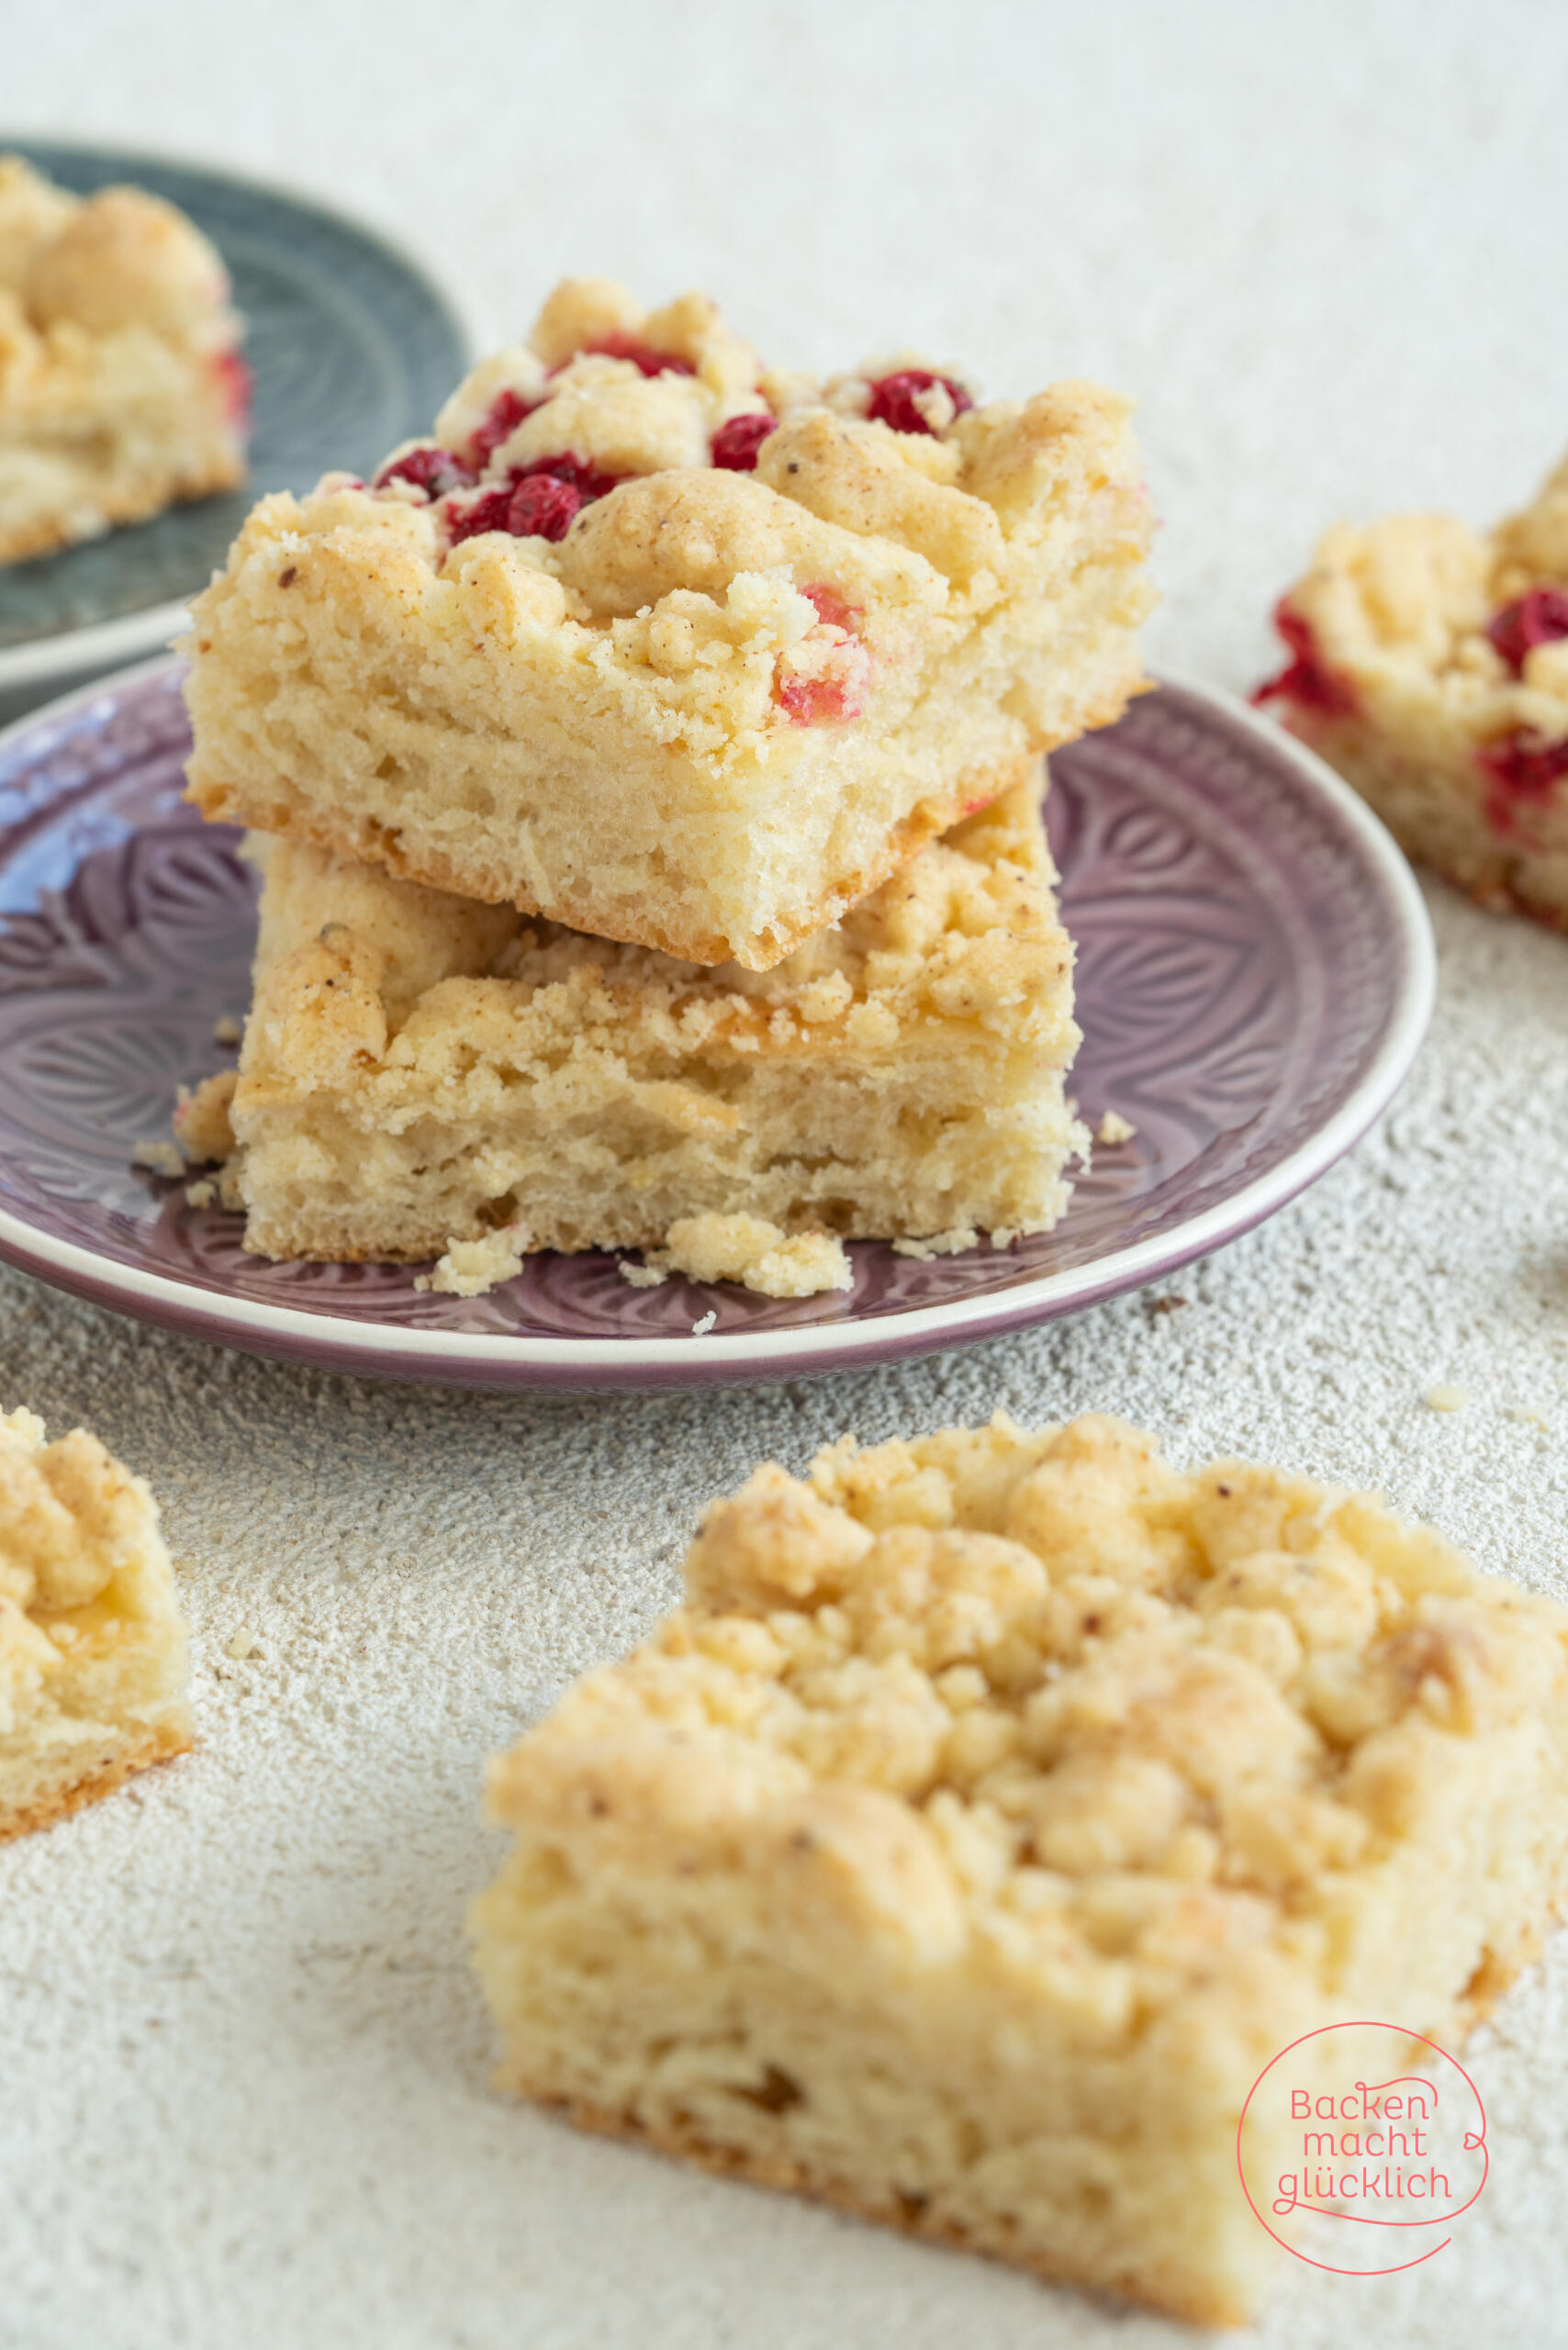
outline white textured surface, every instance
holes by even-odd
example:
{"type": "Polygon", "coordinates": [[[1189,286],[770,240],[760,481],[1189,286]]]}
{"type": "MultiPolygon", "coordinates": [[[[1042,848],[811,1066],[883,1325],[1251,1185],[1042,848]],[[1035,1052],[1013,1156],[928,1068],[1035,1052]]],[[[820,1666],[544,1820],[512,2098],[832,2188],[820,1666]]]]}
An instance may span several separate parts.
{"type": "MultiPolygon", "coordinates": [[[[1181,1455],[1249,1449],[1340,1480],[1377,1482],[1503,1571],[1563,1591],[1568,1492],[1568,946],[1435,893],[1443,1002],[1415,1080],[1383,1128],[1311,1196],[1178,1283],[1180,1309],[1125,1301],[1040,1335],[877,1376],[668,1401],[514,1401],[344,1382],[173,1341],[0,1276],[0,1398],[90,1425],[155,1481],[185,1578],[200,1657],[203,1751],[77,1822],[0,1853],[0,2343],[6,2350],[836,2350],[1177,2344],[1182,2332],[573,2134],[487,2093],[487,2033],[461,1953],[462,1908],[495,1859],[474,1807],[482,1761],[578,1668],[629,1643],[672,1596],[678,1550],[702,1501],[772,1452],[795,1468],[846,1425],[867,1438],[1009,1408],[1027,1421],[1106,1405],[1163,1430],[1181,1455]],[[1421,1402],[1441,1382],[1473,1399],[1445,1415],[1421,1402]]],[[[963,356],[1006,391],[1081,369],[1135,388],[1166,527],[1156,654],[1238,687],[1261,670],[1266,607],[1332,513],[1445,501],[1480,520],[1526,495],[1565,436],[1568,14],[1542,0],[1442,5],[844,5],[555,7],[279,0],[263,9],[6,0],[0,107],[17,128],[156,143],[299,182],[401,232],[495,328],[520,321],[559,269],[610,269],[648,294],[706,283],[770,351],[823,364],[906,342],[963,356]]],[[[1339,2281],[1292,2266],[1260,2339],[1281,2349],[1568,2344],[1568,1948],[1562,1941],[1474,2044],[1491,2121],[1491,2185],[1439,2261],[1402,2280],[1339,2281]]]]}

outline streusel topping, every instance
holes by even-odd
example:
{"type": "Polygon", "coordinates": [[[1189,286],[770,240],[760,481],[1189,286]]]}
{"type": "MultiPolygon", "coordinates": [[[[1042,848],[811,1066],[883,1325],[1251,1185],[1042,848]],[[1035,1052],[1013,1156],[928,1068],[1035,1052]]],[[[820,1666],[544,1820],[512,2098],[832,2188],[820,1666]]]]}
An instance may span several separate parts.
{"type": "Polygon", "coordinates": [[[144,1483],[120,1467],[97,1439],[80,1428],[50,1444],[43,1423],[29,1410],[0,1414],[0,1661],[55,1662],[55,1652],[44,1628],[54,1616],[97,1601],[121,1568],[135,1563],[145,1544],[151,1505],[144,1483]]]}
{"type": "MultiPolygon", "coordinates": [[[[560,1741],[563,1800],[580,1805],[595,1785],[590,1740],[605,1737],[604,1805],[653,1804],[666,1833],[679,1833],[681,1805],[743,1815],[829,1784],[897,1795],[923,1823],[897,1861],[909,1934],[946,1947],[975,1929],[1026,1964],[1095,1964],[1095,1996],[1133,2022],[1168,1968],[1189,1973],[1206,1952],[1271,1942],[1333,1978],[1335,1901],[1356,1872],[1372,1869],[1441,1806],[1467,1739],[1526,1717],[1568,1675],[1568,1614],[1478,1572],[1435,1532],[1398,1521],[1376,1501],[1238,1460],[1181,1472],[1141,1433],[1099,1415],[1030,1435],[1000,1415],[990,1427],[858,1449],[849,1438],[821,1456],[803,1483],[770,1465],[708,1513],[686,1561],[687,1602],[629,1662],[587,1677],[520,1751],[529,1808],[537,1809],[560,1741]],[[682,1728],[727,1737],[734,1774],[707,1792],[681,1778],[682,1728]],[[642,1794],[630,1775],[623,1737],[641,1722],[652,1738],[642,1794]]],[[[700,1774],[712,1781],[713,1751],[704,1740],[700,1774]]]]}

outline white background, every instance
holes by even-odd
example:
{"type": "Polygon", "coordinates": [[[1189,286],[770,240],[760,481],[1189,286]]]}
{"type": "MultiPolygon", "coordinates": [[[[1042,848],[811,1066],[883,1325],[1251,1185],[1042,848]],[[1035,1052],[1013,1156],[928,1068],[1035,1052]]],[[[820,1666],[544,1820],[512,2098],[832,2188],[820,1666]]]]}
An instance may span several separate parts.
{"type": "MultiPolygon", "coordinates": [[[[1179,2343],[1182,2331],[584,2139],[490,2096],[488,2033],[461,1954],[461,1909],[495,1859],[475,1809],[481,1764],[581,1666],[626,1646],[667,1602],[696,1510],[768,1452],[796,1468],[847,1425],[866,1438],[1009,1408],[1028,1421],[1106,1406],[1160,1429],[1181,1458],[1243,1449],[1391,1492],[1501,1570],[1562,1594],[1568,1418],[1568,943],[1477,913],[1434,886],[1443,1001],[1416,1079],[1380,1131],[1306,1200],[1179,1282],[1179,1311],[1127,1300],[1040,1334],[899,1371],[702,1399],[527,1401],[355,1384],[163,1338],[0,1275],[0,1389],[64,1426],[84,1418],[154,1480],[186,1578],[206,1740],[201,1752],[73,1824],[0,1853],[0,2344],[6,2350],[331,2350],[853,2349],[1179,2343]],[[1439,1379],[1469,1390],[1467,1409],[1439,1416],[1421,1399],[1439,1379]],[[239,1629],[261,1654],[225,1660],[239,1629]]],[[[562,272],[622,274],[649,301],[700,284],[770,353],[826,367],[904,345],[960,360],[1002,394],[1081,371],[1135,391],[1163,529],[1152,655],[1242,689],[1271,661],[1265,613],[1333,516],[1440,504],[1484,522],[1526,498],[1568,437],[1568,10],[1554,0],[1457,5],[868,4],[526,6],[274,0],[267,6],[0,0],[0,129],[146,144],[286,181],[364,215],[418,252],[490,339],[511,335],[562,272]]],[[[1448,2252],[1411,2278],[1354,2284],[1291,2269],[1259,2338],[1271,2345],[1568,2344],[1568,1964],[1561,1942],[1474,2044],[1491,2119],[1492,2183],[1448,2252]]]]}

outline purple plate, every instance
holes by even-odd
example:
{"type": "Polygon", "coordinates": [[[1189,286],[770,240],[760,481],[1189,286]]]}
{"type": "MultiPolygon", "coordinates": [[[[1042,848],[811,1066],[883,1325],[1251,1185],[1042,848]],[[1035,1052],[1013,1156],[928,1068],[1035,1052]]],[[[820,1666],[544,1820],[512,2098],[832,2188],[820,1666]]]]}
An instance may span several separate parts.
{"type": "Polygon", "coordinates": [[[132,1165],[133,1143],[166,1133],[176,1090],[232,1057],[213,1040],[214,1022],[246,1010],[255,885],[230,828],[204,825],[180,798],[189,742],[177,663],[165,658],[55,704],[0,735],[0,1255],[61,1289],[177,1330],[340,1370],[449,1383],[617,1389],[791,1376],[934,1351],[1039,1322],[1159,1279],[1256,1225],[1327,1169],[1363,1133],[1403,1080],[1430,1013],[1435,964],[1426,912],[1404,859],[1375,819],[1321,762],[1226,697],[1191,683],[1165,683],[1113,727],[1054,756],[1048,821],[1078,957],[1078,1010],[1085,1038],[1073,1085],[1092,1126],[1109,1106],[1135,1124],[1136,1139],[1097,1156],[1055,1234],[925,1264],[879,1243],[854,1244],[855,1289],[794,1303],[763,1300],[727,1284],[633,1290],[610,1255],[539,1256],[511,1282],[475,1301],[419,1292],[407,1268],[274,1265],[242,1252],[240,1216],[186,1206],[182,1189],[132,1165]]]}

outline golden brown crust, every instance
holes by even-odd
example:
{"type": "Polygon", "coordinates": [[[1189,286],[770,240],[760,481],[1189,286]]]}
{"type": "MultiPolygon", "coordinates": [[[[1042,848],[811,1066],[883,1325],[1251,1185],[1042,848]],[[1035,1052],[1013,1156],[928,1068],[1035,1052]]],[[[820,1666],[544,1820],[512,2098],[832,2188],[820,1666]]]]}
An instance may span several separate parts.
{"type": "MultiPolygon", "coordinates": [[[[631,2143],[728,2178],[824,2202],[853,2216],[898,2231],[936,2247],[994,2259],[1047,2282],[1101,2293],[1106,2279],[1068,2262],[1046,2259],[1014,2244],[999,2227],[994,2241],[919,2205],[918,2197],[872,2197],[848,2178],[816,2174],[807,2164],[720,2144],[694,2132],[651,2129],[636,2116],[535,2086],[502,2068],[496,2075],[497,2087],[561,2115],[578,2129],[631,2143]]],[[[1230,2327],[1246,2324],[1254,2312],[1238,2300],[1223,2295],[1193,2293],[1179,2279],[1130,2272],[1122,2290],[1193,2324],[1230,2327]]]]}
{"type": "Polygon", "coordinates": [[[0,1843],[46,1827],[115,1792],[128,1778],[193,1750],[195,1734],[186,1728],[162,1726],[149,1733],[140,1742],[129,1745],[97,1768],[58,1787],[26,1807],[0,1814],[0,1843]]]}

